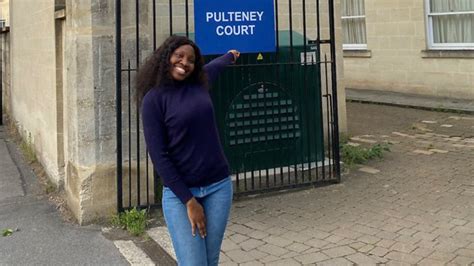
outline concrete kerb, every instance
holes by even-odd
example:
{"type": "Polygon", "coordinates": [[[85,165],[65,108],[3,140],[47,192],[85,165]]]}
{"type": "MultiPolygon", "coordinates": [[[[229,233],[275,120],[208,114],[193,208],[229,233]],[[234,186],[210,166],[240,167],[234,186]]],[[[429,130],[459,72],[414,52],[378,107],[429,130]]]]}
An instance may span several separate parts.
{"type": "Polygon", "coordinates": [[[474,114],[474,105],[473,101],[461,99],[455,99],[435,97],[420,95],[381,91],[368,90],[354,89],[346,88],[346,101],[353,102],[386,105],[432,111],[457,113],[470,114],[474,114]]]}

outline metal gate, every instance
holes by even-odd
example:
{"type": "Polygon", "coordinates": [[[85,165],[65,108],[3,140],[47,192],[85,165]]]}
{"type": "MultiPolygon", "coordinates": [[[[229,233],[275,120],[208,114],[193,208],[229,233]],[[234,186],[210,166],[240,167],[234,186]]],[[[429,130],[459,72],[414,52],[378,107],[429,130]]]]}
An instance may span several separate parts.
{"type": "MultiPolygon", "coordinates": [[[[277,49],[275,53],[243,54],[236,65],[230,66],[211,89],[221,140],[231,166],[235,196],[260,193],[268,191],[318,185],[340,181],[340,170],[336,72],[334,0],[274,0],[277,49]]],[[[193,2],[189,0],[116,0],[116,104],[117,126],[117,202],[119,211],[133,207],[147,207],[160,205],[161,188],[158,176],[154,172],[144,144],[139,109],[134,98],[134,79],[140,63],[170,34],[182,34],[194,39],[192,17],[193,2]]]]}

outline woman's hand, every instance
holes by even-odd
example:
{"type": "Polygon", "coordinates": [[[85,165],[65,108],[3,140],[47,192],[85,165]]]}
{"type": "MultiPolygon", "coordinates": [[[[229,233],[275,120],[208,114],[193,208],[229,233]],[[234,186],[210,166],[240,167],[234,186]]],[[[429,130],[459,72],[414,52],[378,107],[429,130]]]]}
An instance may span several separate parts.
{"type": "Polygon", "coordinates": [[[199,233],[202,238],[206,237],[207,234],[206,229],[206,219],[202,205],[193,197],[186,204],[188,217],[191,225],[192,227],[192,234],[193,236],[197,235],[195,230],[198,229],[199,233]]]}
{"type": "Polygon", "coordinates": [[[240,52],[236,50],[232,49],[233,50],[229,50],[228,53],[232,53],[234,57],[234,61],[232,62],[236,62],[240,55],[240,52]]]}

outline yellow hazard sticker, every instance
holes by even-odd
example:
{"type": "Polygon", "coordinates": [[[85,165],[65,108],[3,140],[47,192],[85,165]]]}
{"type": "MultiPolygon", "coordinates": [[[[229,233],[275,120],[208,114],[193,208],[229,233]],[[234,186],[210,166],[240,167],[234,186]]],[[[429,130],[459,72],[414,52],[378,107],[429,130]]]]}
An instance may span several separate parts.
{"type": "Polygon", "coordinates": [[[260,60],[258,61],[263,60],[263,56],[260,52],[257,57],[257,60],[260,60]]]}

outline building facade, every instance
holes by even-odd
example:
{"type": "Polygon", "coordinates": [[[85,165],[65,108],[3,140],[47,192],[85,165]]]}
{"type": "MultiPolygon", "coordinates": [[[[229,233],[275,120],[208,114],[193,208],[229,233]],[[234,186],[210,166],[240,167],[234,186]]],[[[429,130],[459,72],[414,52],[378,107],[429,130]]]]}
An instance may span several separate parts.
{"type": "Polygon", "coordinates": [[[463,99],[474,99],[474,0],[457,0],[453,1],[443,0],[402,0],[398,1],[378,0],[342,0],[342,8],[341,17],[343,28],[343,37],[345,76],[346,88],[367,89],[463,99]]]}

